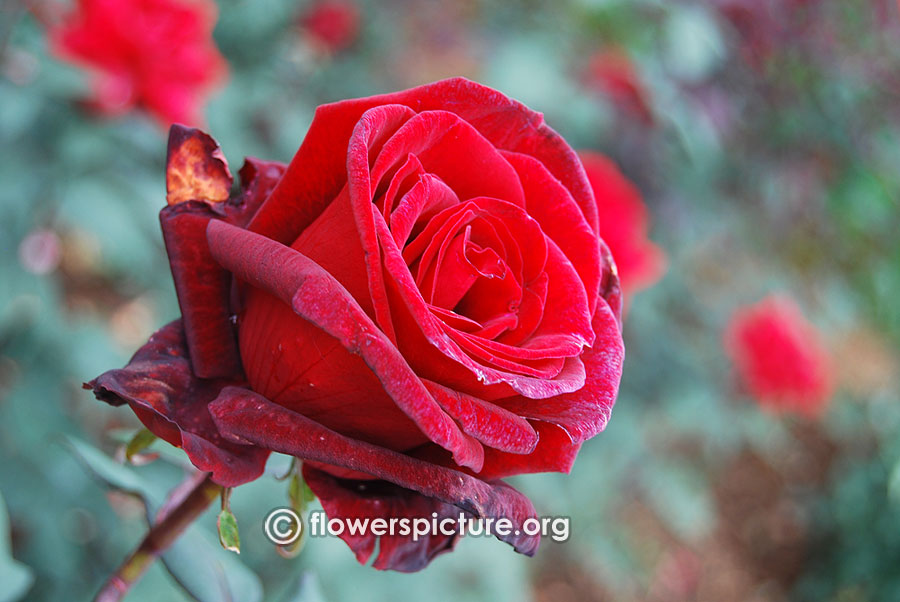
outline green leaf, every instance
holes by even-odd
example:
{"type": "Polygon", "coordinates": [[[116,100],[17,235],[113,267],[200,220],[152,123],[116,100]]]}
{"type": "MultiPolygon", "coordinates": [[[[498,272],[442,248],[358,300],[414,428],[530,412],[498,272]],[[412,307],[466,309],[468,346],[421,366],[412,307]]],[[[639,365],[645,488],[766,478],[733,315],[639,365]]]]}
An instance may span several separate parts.
{"type": "Polygon", "coordinates": [[[309,504],[315,500],[315,495],[298,472],[293,475],[289,484],[289,497],[292,508],[298,512],[303,512],[309,504]]]}
{"type": "Polygon", "coordinates": [[[73,437],[66,437],[65,442],[79,462],[83,464],[88,471],[111,488],[131,493],[140,497],[148,506],[153,514],[159,506],[164,496],[161,492],[154,491],[152,487],[130,468],[122,465],[87,443],[73,437]]]}
{"type": "Polygon", "coordinates": [[[125,452],[126,459],[130,462],[132,462],[133,457],[148,448],[157,438],[157,436],[147,429],[145,428],[138,431],[127,444],[125,452]]]}
{"type": "Polygon", "coordinates": [[[240,554],[240,540],[236,518],[232,512],[227,508],[223,508],[218,515],[217,524],[219,540],[223,548],[236,553],[240,554]]]}
{"type": "MultiPolygon", "coordinates": [[[[208,530],[195,523],[189,527],[161,557],[161,561],[177,583],[193,597],[202,602],[217,602],[224,599],[257,602],[262,599],[262,586],[258,577],[233,554],[221,548],[208,530]]],[[[102,452],[84,442],[68,436],[66,442],[77,458],[89,471],[111,488],[137,494],[146,504],[148,521],[153,519],[166,493],[153,486],[134,469],[117,463],[102,452]]]]}

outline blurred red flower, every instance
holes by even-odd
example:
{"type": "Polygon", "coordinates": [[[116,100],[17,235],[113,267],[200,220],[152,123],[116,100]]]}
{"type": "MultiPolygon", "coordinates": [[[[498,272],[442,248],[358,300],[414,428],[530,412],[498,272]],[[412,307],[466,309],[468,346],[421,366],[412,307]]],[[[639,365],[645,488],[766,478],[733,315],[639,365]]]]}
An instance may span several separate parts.
{"type": "Polygon", "coordinates": [[[814,417],[823,411],[833,391],[833,384],[830,372],[831,361],[817,331],[804,317],[796,303],[788,297],[770,295],[756,304],[739,309],[733,314],[725,333],[725,348],[735,365],[739,377],[751,395],[764,407],[781,412],[791,412],[814,417]]]}
{"type": "Polygon", "coordinates": [[[354,2],[343,0],[323,0],[312,5],[304,14],[301,19],[301,24],[308,34],[313,44],[326,52],[334,53],[344,49],[354,42],[359,30],[359,10],[354,2]]]}
{"type": "Polygon", "coordinates": [[[664,252],[647,238],[649,223],[649,214],[639,191],[621,172],[611,160],[600,154],[587,151],[579,151],[580,156],[597,202],[600,225],[600,235],[609,247],[617,266],[623,290],[626,297],[653,284],[665,273],[666,259],[664,252]]]}
{"type": "Polygon", "coordinates": [[[624,51],[616,49],[595,52],[588,65],[587,76],[589,84],[598,88],[612,100],[620,110],[632,114],[648,125],[652,125],[654,118],[648,100],[647,92],[632,61],[624,51]]]}
{"type": "Polygon", "coordinates": [[[93,72],[94,107],[106,114],[114,115],[123,113],[135,106],[143,107],[166,127],[175,122],[198,125],[202,122],[202,108],[211,90],[225,78],[227,65],[213,42],[212,32],[216,19],[216,5],[209,0],[78,0],[76,8],[49,31],[51,49],[60,58],[83,66],[93,72]]]}

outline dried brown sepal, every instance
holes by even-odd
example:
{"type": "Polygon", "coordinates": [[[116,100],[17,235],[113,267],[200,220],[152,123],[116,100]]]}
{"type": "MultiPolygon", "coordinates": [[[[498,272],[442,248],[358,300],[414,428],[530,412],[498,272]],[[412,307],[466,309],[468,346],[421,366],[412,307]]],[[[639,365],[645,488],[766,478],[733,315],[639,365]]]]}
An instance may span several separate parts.
{"type": "Polygon", "coordinates": [[[227,162],[216,141],[205,133],[197,129],[175,124],[170,129],[167,153],[166,187],[168,204],[173,205],[192,200],[202,201],[211,205],[226,201],[229,197],[233,181],[233,177],[228,167],[227,162]]]}

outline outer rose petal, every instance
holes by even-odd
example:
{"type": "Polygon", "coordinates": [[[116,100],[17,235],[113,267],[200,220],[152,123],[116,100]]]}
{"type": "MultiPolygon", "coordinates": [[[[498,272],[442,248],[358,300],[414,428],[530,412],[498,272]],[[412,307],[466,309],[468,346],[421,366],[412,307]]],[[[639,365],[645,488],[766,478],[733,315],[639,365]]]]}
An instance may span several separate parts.
{"type": "Polygon", "coordinates": [[[581,163],[574,152],[563,139],[544,123],[542,115],[490,88],[462,78],[454,78],[396,93],[343,101],[319,107],[304,141],[288,168],[283,179],[251,225],[249,229],[289,245],[338,194],[346,182],[346,166],[348,142],[357,123],[366,110],[381,105],[404,104],[417,112],[439,110],[455,113],[471,125],[499,149],[514,151],[536,157],[569,190],[593,231],[597,231],[597,207],[581,163]]]}
{"type": "Polygon", "coordinates": [[[616,318],[606,303],[601,302],[594,317],[593,324],[597,337],[593,348],[586,350],[582,357],[587,375],[584,387],[577,391],[537,402],[523,397],[516,397],[494,402],[523,417],[550,422],[563,428],[576,443],[587,440],[603,430],[608,422],[616,397],[621,377],[624,354],[624,346],[616,318]]]}
{"type": "MultiPolygon", "coordinates": [[[[490,448],[485,448],[485,463],[482,469],[476,476],[485,480],[493,480],[521,474],[548,472],[570,472],[582,444],[580,441],[574,441],[564,429],[551,423],[534,420],[531,423],[539,438],[537,446],[531,451],[525,454],[511,453],[490,448]]],[[[410,455],[430,463],[448,467],[469,473],[465,468],[458,467],[446,451],[431,443],[412,451],[410,455]]]]}
{"type": "MultiPolygon", "coordinates": [[[[432,513],[436,513],[438,521],[447,518],[456,521],[461,511],[457,507],[381,480],[358,481],[341,479],[303,463],[303,478],[320,501],[328,517],[345,520],[382,518],[387,521],[401,519],[432,518],[432,513]]],[[[427,566],[433,558],[442,553],[452,550],[458,538],[458,534],[429,533],[415,541],[410,537],[397,534],[377,537],[369,530],[360,535],[353,535],[346,529],[339,535],[349,546],[361,564],[365,564],[373,553],[377,539],[379,552],[373,565],[378,570],[395,570],[403,572],[415,572],[427,566]]]]}
{"type": "Polygon", "coordinates": [[[228,222],[241,227],[246,227],[249,222],[280,180],[287,166],[279,162],[262,160],[251,157],[247,157],[239,172],[241,183],[241,194],[227,204],[225,208],[228,222]]]}
{"type": "Polygon", "coordinates": [[[460,424],[463,430],[483,443],[490,448],[501,450],[512,453],[525,454],[532,452],[538,443],[538,435],[526,420],[496,405],[426,380],[425,384],[439,405],[460,424]]]}
{"type": "Polygon", "coordinates": [[[510,544],[520,553],[532,555],[538,547],[539,535],[530,536],[523,533],[524,520],[535,516],[534,507],[525,496],[502,482],[489,483],[463,473],[416,459],[406,455],[340,435],[305,417],[273,403],[251,391],[229,386],[209,408],[221,432],[232,440],[258,444],[268,449],[301,458],[338,466],[365,473],[462,509],[477,517],[507,517],[514,525],[514,532],[498,538],[510,544]]]}
{"type": "Polygon", "coordinates": [[[128,403],[146,426],[157,435],[173,445],[183,448],[194,465],[202,471],[211,472],[213,480],[223,486],[232,487],[254,480],[262,474],[269,451],[253,446],[235,443],[222,437],[213,422],[207,406],[225,386],[239,382],[223,380],[207,380],[198,378],[191,372],[181,320],[170,323],[155,333],[135,355],[125,368],[106,372],[84,386],[93,390],[97,398],[113,405],[128,403]]]}
{"type": "Polygon", "coordinates": [[[483,449],[477,441],[464,434],[448,415],[439,407],[396,348],[376,326],[347,291],[329,274],[302,254],[271,240],[221,222],[210,221],[207,234],[213,258],[241,280],[266,291],[290,305],[296,313],[340,341],[348,350],[359,355],[379,378],[387,392],[397,404],[422,430],[431,440],[452,451],[458,464],[479,470],[483,461],[483,449]]]}
{"type": "Polygon", "coordinates": [[[205,236],[207,224],[218,217],[208,206],[195,200],[165,207],[160,214],[160,221],[174,283],[184,323],[184,328],[194,373],[201,378],[240,378],[242,369],[230,311],[231,275],[213,260],[205,236]]]}

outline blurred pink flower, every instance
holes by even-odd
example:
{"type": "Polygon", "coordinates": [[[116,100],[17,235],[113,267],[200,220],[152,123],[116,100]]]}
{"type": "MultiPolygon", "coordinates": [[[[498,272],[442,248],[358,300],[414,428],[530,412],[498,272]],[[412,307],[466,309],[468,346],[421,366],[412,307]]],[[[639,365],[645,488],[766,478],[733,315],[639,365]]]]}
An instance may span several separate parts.
{"type": "Polygon", "coordinates": [[[354,2],[347,0],[322,0],[313,4],[304,14],[301,18],[301,24],[310,37],[313,44],[329,53],[335,53],[346,48],[356,40],[359,29],[359,11],[357,6],[354,2]]]}
{"type": "Polygon", "coordinates": [[[589,84],[598,88],[612,100],[620,110],[632,114],[648,125],[653,124],[654,118],[648,100],[648,94],[639,76],[634,64],[625,52],[617,48],[596,52],[588,63],[587,76],[589,84]]]}
{"type": "Polygon", "coordinates": [[[833,384],[830,371],[831,361],[817,331],[804,317],[796,303],[792,299],[782,296],[770,295],[756,304],[739,309],[733,315],[725,332],[724,345],[744,386],[761,406],[779,412],[791,412],[812,417],[821,414],[832,394],[833,384]]]}
{"type": "Polygon", "coordinates": [[[92,72],[94,93],[92,106],[108,115],[122,114],[137,105],[146,110],[165,127],[175,122],[198,126],[202,121],[202,109],[209,94],[226,76],[228,66],[213,42],[212,32],[216,19],[216,5],[208,0],[78,0],[75,9],[49,31],[51,50],[62,59],[81,65],[92,72]]]}
{"type": "Polygon", "coordinates": [[[664,252],[647,238],[649,223],[649,214],[638,189],[625,177],[611,160],[600,154],[587,151],[579,151],[580,156],[597,202],[601,237],[609,247],[615,261],[626,298],[635,292],[653,284],[665,273],[666,259],[664,252]]]}

